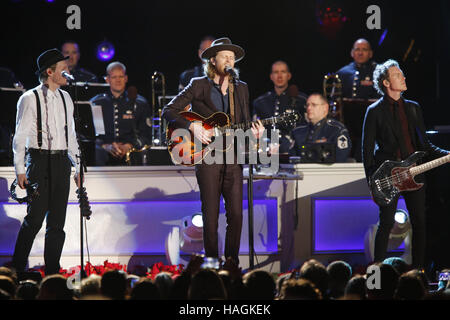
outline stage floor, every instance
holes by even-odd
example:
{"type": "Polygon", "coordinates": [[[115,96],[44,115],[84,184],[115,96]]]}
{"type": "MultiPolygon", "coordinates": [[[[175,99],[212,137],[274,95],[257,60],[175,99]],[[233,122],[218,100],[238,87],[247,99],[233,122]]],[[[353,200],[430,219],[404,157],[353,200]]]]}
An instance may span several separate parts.
{"type": "MultiPolygon", "coordinates": [[[[93,213],[91,219],[86,222],[90,259],[92,264],[102,264],[106,260],[131,266],[159,262],[167,264],[165,244],[168,235],[174,227],[179,227],[184,217],[201,212],[199,192],[193,168],[174,166],[148,166],[144,167],[88,167],[85,184],[93,213]]],[[[282,165],[282,169],[293,170],[298,176],[299,180],[259,179],[254,181],[254,246],[256,255],[255,266],[277,273],[290,270],[310,258],[325,262],[345,258],[364,262],[363,244],[357,244],[349,247],[321,248],[315,240],[322,239],[328,227],[325,219],[318,219],[322,216],[329,220],[335,209],[335,205],[329,206],[319,213],[315,211],[319,200],[347,201],[348,208],[355,208],[352,221],[341,221],[342,225],[351,223],[360,234],[377,212],[365,212],[365,219],[360,219],[360,207],[352,205],[370,197],[361,163],[327,165],[315,164],[282,165]]],[[[8,189],[15,176],[13,167],[0,167],[0,262],[7,261],[12,254],[17,233],[25,213],[25,206],[16,203],[8,197],[8,189]]],[[[61,261],[63,268],[69,268],[80,264],[80,224],[75,185],[72,180],[65,230],[66,240],[61,261]]],[[[247,191],[247,179],[244,183],[244,214],[240,261],[244,270],[249,266],[247,191]]],[[[35,240],[29,260],[30,266],[43,264],[44,227],[35,240]]],[[[344,243],[355,239],[344,233],[337,227],[325,241],[325,245],[334,238],[344,243]]],[[[219,235],[222,243],[225,232],[225,211],[222,203],[220,212],[219,235]]],[[[87,250],[85,246],[85,259],[87,259],[87,250]]]]}

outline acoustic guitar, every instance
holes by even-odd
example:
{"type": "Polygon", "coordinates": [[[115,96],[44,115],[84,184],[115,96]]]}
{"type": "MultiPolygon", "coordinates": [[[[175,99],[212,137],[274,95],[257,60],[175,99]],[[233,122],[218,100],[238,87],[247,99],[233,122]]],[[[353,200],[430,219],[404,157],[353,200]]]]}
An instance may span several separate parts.
{"type": "MultiPolygon", "coordinates": [[[[185,136],[172,135],[177,128],[173,123],[169,123],[166,132],[166,138],[168,149],[174,164],[179,164],[191,166],[201,162],[206,155],[214,149],[210,145],[201,144],[201,148],[195,144],[193,132],[187,131],[185,136]]],[[[178,114],[192,122],[199,122],[205,130],[213,130],[213,137],[224,136],[228,135],[235,130],[241,129],[244,131],[251,128],[252,124],[256,124],[256,121],[248,121],[237,124],[232,124],[227,114],[222,112],[217,112],[206,118],[194,112],[188,111],[183,111],[178,114]]],[[[284,113],[279,116],[269,118],[261,120],[263,125],[270,125],[281,124],[286,126],[293,125],[302,117],[296,112],[290,112],[284,113]]],[[[230,149],[231,145],[225,145],[221,151],[225,151],[230,149]]]]}

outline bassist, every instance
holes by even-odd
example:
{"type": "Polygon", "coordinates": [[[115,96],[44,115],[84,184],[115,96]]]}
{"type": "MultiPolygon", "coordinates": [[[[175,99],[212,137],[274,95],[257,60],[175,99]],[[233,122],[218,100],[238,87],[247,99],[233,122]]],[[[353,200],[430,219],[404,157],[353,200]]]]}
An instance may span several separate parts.
{"type": "MultiPolygon", "coordinates": [[[[366,176],[368,180],[382,163],[387,160],[401,161],[405,159],[416,151],[425,151],[431,160],[446,155],[449,151],[442,150],[430,143],[426,136],[424,123],[419,103],[402,98],[402,93],[407,90],[405,77],[397,62],[393,60],[388,60],[377,66],[374,72],[374,87],[383,97],[378,100],[367,108],[363,128],[363,144],[362,148],[363,160],[366,176]]],[[[410,216],[413,233],[412,246],[412,264],[414,268],[423,268],[425,257],[426,226],[425,221],[425,186],[417,190],[402,192],[410,216]]],[[[398,197],[385,206],[380,206],[379,217],[379,223],[375,239],[374,260],[379,263],[385,258],[389,239],[389,235],[394,224],[394,217],[397,207],[398,197]]],[[[417,182],[425,183],[425,177],[422,173],[416,177],[417,182]]]]}

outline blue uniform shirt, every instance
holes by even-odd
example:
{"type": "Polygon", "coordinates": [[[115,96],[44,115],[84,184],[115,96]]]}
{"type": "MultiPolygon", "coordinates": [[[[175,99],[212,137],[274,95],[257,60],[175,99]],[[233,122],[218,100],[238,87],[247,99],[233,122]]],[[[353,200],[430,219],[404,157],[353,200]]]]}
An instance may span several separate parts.
{"type": "Polygon", "coordinates": [[[351,63],[343,67],[339,70],[337,72],[342,82],[342,96],[346,98],[374,99],[378,99],[380,97],[372,85],[362,85],[360,81],[373,81],[373,73],[377,65],[377,63],[373,61],[370,61],[366,63],[359,66],[354,62],[351,63]]]}
{"type": "Polygon", "coordinates": [[[146,99],[138,94],[135,103],[129,99],[126,90],[120,97],[116,98],[110,92],[97,95],[89,101],[94,105],[101,105],[105,130],[105,134],[97,136],[97,142],[101,144],[116,142],[131,143],[135,148],[141,148],[146,144],[151,145],[151,109],[146,99]]]}
{"type": "Polygon", "coordinates": [[[300,149],[302,145],[313,143],[332,143],[336,145],[336,162],[346,162],[351,149],[351,142],[348,131],[344,124],[334,119],[325,118],[314,125],[310,123],[300,125],[292,131],[292,135],[295,141],[293,148],[288,152],[292,155],[300,155],[300,149]]]}
{"type": "MultiPolygon", "coordinates": [[[[278,95],[272,90],[257,98],[253,102],[253,116],[255,116],[259,119],[264,119],[280,115],[287,111],[296,111],[303,117],[305,112],[305,108],[307,97],[305,94],[300,92],[297,97],[290,97],[286,91],[278,95]]],[[[293,128],[287,127],[279,126],[276,128],[280,130],[280,153],[284,153],[288,152],[292,141],[291,132],[293,128]]]]}
{"type": "Polygon", "coordinates": [[[227,89],[227,93],[223,96],[220,85],[216,84],[215,84],[213,80],[209,79],[213,87],[212,86],[211,93],[211,100],[217,109],[218,110],[223,112],[229,114],[229,89],[227,89]]]}
{"type": "Polygon", "coordinates": [[[179,91],[180,91],[186,87],[189,83],[192,78],[196,77],[200,77],[204,75],[203,66],[204,65],[198,65],[200,66],[195,66],[194,68],[186,70],[180,75],[179,80],[179,91]]]}

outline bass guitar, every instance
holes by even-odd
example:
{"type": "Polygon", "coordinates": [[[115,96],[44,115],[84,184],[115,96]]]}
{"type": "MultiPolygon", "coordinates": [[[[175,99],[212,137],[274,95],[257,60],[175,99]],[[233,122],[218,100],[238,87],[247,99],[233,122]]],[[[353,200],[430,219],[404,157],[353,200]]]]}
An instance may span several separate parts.
{"type": "Polygon", "coordinates": [[[420,189],[423,185],[423,183],[417,183],[414,179],[415,176],[442,165],[446,163],[450,162],[450,154],[420,165],[416,165],[417,161],[424,157],[426,153],[422,151],[417,151],[411,155],[406,159],[402,161],[396,161],[386,160],[375,172],[369,180],[369,185],[374,201],[380,206],[387,206],[398,196],[400,192],[407,191],[412,191],[420,189]]]}
{"type": "MultiPolygon", "coordinates": [[[[213,150],[209,145],[202,144],[200,148],[195,144],[193,133],[189,131],[184,136],[174,135],[174,131],[178,128],[170,122],[166,130],[166,138],[168,149],[174,164],[180,164],[188,166],[194,165],[202,161],[207,154],[213,150]]],[[[217,112],[206,118],[194,112],[188,111],[183,111],[178,114],[191,122],[199,122],[205,130],[213,130],[213,137],[222,136],[227,135],[234,130],[240,129],[245,130],[250,129],[256,121],[249,121],[236,124],[232,124],[227,114],[222,112],[217,112]]],[[[293,125],[302,117],[296,112],[288,112],[276,117],[260,120],[263,125],[270,125],[281,124],[286,126],[293,125]]],[[[226,146],[222,151],[228,150],[230,146],[226,146]]]]}

